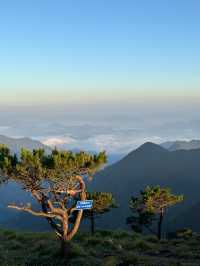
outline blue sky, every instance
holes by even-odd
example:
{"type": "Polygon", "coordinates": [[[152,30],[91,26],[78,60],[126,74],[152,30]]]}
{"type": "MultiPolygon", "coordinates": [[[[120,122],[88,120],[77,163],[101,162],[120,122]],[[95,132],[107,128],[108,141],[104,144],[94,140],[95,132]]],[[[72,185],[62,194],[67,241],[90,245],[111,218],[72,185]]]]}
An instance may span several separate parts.
{"type": "Polygon", "coordinates": [[[0,102],[6,104],[31,104],[36,103],[43,104],[63,102],[77,103],[100,102],[108,101],[112,103],[121,101],[125,104],[137,99],[145,101],[160,101],[165,98],[191,102],[200,98],[200,18],[199,14],[200,2],[193,0],[139,0],[79,0],[75,1],[59,0],[55,1],[49,0],[8,0],[0,2],[0,87],[1,95],[0,102]]]}

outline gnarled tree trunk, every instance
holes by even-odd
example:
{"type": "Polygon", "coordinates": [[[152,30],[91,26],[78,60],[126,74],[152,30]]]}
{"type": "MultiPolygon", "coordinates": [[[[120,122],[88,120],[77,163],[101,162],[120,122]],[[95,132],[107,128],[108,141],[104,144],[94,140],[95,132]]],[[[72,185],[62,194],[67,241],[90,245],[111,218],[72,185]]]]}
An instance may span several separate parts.
{"type": "Polygon", "coordinates": [[[71,242],[65,239],[61,239],[61,248],[60,253],[61,257],[63,257],[67,259],[68,260],[71,258],[72,252],[71,242]]]}

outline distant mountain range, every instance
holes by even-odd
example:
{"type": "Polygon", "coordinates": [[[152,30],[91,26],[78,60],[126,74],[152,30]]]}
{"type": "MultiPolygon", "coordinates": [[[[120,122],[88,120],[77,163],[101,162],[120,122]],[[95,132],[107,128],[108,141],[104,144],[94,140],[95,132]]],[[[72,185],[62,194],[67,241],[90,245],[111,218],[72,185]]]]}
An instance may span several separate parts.
{"type": "Polygon", "coordinates": [[[0,136],[0,144],[4,144],[7,146],[8,146],[12,153],[14,153],[19,154],[22,148],[25,148],[29,150],[38,149],[44,149],[48,154],[51,150],[51,148],[49,146],[45,145],[40,142],[36,140],[34,140],[30,138],[12,138],[1,135],[0,136]]]}
{"type": "Polygon", "coordinates": [[[200,140],[193,140],[189,141],[171,141],[160,144],[162,147],[168,149],[169,151],[182,150],[183,150],[200,149],[200,140]]]}

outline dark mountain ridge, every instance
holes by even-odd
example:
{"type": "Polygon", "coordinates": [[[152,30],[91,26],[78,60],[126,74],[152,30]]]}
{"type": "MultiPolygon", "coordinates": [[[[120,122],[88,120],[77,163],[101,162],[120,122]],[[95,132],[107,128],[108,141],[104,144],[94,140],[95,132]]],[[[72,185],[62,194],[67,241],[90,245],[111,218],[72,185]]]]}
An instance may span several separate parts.
{"type": "Polygon", "coordinates": [[[90,189],[101,191],[108,191],[113,193],[119,205],[118,209],[107,215],[106,219],[108,220],[103,223],[116,227],[125,226],[126,217],[130,214],[128,203],[131,196],[138,194],[140,190],[149,185],[158,185],[171,187],[173,192],[185,195],[185,202],[177,207],[177,211],[182,211],[193,204],[200,200],[199,190],[200,180],[200,149],[190,150],[180,150],[171,152],[153,143],[145,143],[144,145],[129,154],[120,161],[113,165],[108,167],[96,175],[92,183],[89,185],[90,189]]]}

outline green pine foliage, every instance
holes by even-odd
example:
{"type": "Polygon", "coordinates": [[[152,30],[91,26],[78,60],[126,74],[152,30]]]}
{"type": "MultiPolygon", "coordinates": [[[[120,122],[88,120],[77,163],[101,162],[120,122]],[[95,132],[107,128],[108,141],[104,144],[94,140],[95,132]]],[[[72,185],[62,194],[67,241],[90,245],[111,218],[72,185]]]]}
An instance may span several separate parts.
{"type": "Polygon", "coordinates": [[[89,219],[90,221],[91,229],[91,233],[94,234],[95,230],[95,221],[98,216],[102,215],[107,212],[111,211],[112,208],[116,208],[117,206],[114,198],[112,194],[113,193],[103,192],[95,192],[91,193],[87,192],[86,195],[88,196],[86,196],[88,200],[93,200],[93,206],[91,210],[85,210],[84,213],[84,218],[89,219]]]}
{"type": "Polygon", "coordinates": [[[133,214],[133,216],[127,218],[127,223],[130,224],[135,231],[142,232],[145,227],[149,229],[152,233],[154,232],[151,227],[154,221],[158,221],[158,230],[157,234],[158,238],[161,238],[161,229],[163,221],[165,211],[170,207],[179,203],[183,201],[183,195],[176,195],[172,194],[170,188],[162,188],[159,186],[154,186],[152,187],[147,187],[142,191],[138,197],[132,197],[130,201],[130,208],[133,214]]]}
{"type": "MultiPolygon", "coordinates": [[[[104,192],[91,192],[93,193],[88,192],[86,193],[88,201],[89,200],[93,200],[93,207],[92,209],[95,215],[99,215],[105,213],[105,212],[109,212],[112,208],[116,208],[117,206],[117,205],[114,198],[112,193],[104,192]]],[[[86,215],[90,212],[88,211],[86,211],[85,214],[86,215]]]]}
{"type": "Polygon", "coordinates": [[[46,155],[44,150],[40,149],[31,151],[24,149],[21,150],[20,160],[17,159],[16,155],[11,155],[9,149],[4,145],[0,145],[0,162],[1,176],[2,176],[8,173],[11,174],[6,178],[12,179],[23,184],[28,190],[29,185],[36,186],[41,185],[43,181],[51,182],[56,183],[62,180],[67,182],[74,175],[84,174],[88,175],[92,175],[102,167],[107,161],[107,157],[105,152],[101,152],[98,154],[93,155],[82,151],[78,153],[74,153],[70,151],[63,151],[53,150],[50,155],[46,155]]]}

